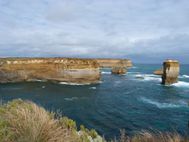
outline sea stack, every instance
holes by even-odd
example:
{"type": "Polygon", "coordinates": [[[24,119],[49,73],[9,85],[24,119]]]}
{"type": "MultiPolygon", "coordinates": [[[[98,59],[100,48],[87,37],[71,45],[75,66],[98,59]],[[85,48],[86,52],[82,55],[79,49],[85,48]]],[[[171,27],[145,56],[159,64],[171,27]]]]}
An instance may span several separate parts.
{"type": "Polygon", "coordinates": [[[162,80],[162,84],[166,85],[170,85],[177,82],[178,81],[178,77],[180,69],[179,62],[176,60],[166,60],[163,64],[163,71],[162,80]]]}
{"type": "Polygon", "coordinates": [[[112,74],[121,74],[119,75],[123,74],[126,74],[127,71],[126,68],[122,67],[113,67],[112,70],[112,74]]]}

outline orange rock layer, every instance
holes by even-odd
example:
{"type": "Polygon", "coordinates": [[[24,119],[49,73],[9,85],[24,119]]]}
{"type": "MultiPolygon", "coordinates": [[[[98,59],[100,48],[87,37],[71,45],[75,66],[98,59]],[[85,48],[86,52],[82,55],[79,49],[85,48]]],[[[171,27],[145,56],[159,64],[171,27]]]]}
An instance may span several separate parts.
{"type": "Polygon", "coordinates": [[[44,81],[62,82],[79,83],[86,84],[91,83],[95,83],[99,82],[100,78],[99,64],[94,60],[89,59],[65,58],[4,58],[0,59],[0,83],[14,82],[31,81],[41,80],[44,81]]]}

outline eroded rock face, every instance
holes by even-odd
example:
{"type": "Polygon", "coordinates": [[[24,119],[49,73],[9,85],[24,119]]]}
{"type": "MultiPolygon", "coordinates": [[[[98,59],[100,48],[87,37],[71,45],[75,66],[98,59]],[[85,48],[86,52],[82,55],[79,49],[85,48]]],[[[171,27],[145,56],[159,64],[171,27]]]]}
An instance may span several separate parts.
{"type": "Polygon", "coordinates": [[[2,58],[4,59],[0,59],[0,83],[14,82],[29,81],[34,81],[38,80],[51,81],[62,82],[79,83],[85,84],[92,83],[98,83],[100,79],[100,76],[99,65],[95,60],[70,58],[2,58]]]}
{"type": "Polygon", "coordinates": [[[126,74],[127,71],[126,68],[122,67],[113,67],[112,70],[112,74],[126,74]]]}
{"type": "Polygon", "coordinates": [[[170,85],[177,82],[178,81],[178,77],[180,69],[179,62],[176,60],[166,60],[163,64],[163,71],[162,80],[162,84],[166,85],[170,85]]]}
{"type": "Polygon", "coordinates": [[[128,67],[126,68],[131,67],[132,67],[132,63],[131,60],[127,59],[96,59],[96,60],[99,64],[101,68],[111,68],[119,66],[120,67],[128,67]]]}
{"type": "Polygon", "coordinates": [[[159,70],[155,70],[153,73],[153,74],[158,75],[163,75],[163,69],[157,69],[159,70]]]}

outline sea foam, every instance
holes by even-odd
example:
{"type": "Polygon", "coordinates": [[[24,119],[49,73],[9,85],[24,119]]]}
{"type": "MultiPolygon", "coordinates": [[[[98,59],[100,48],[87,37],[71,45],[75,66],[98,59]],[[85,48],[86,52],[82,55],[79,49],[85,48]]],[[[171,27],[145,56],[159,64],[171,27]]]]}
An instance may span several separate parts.
{"type": "Polygon", "coordinates": [[[102,71],[101,74],[110,74],[112,73],[107,71],[106,73],[106,71],[102,71]]]}
{"type": "Polygon", "coordinates": [[[176,103],[169,103],[165,102],[167,103],[159,102],[154,100],[148,99],[144,97],[139,98],[142,100],[140,101],[143,101],[145,103],[151,104],[161,109],[162,108],[176,108],[183,107],[187,107],[187,103],[183,101],[179,101],[176,103]]]}
{"type": "Polygon", "coordinates": [[[161,80],[161,78],[159,76],[151,74],[137,74],[136,76],[135,74],[135,78],[139,79],[143,81],[156,81],[160,82],[161,80]]]}
{"type": "Polygon", "coordinates": [[[182,75],[180,76],[178,77],[180,78],[189,78],[189,75],[182,75]]]}
{"type": "Polygon", "coordinates": [[[68,85],[79,86],[86,85],[90,85],[92,83],[83,83],[85,84],[75,83],[65,82],[61,82],[58,84],[68,85]]]}
{"type": "Polygon", "coordinates": [[[95,90],[97,88],[95,87],[89,87],[89,89],[95,90]]]}
{"type": "Polygon", "coordinates": [[[189,88],[189,82],[180,81],[177,83],[172,84],[172,86],[178,87],[189,88]]]}

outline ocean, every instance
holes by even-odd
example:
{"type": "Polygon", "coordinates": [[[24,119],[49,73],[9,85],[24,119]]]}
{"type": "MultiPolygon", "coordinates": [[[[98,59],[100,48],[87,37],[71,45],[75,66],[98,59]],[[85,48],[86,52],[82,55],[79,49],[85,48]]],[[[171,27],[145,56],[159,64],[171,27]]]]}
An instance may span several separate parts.
{"type": "Polygon", "coordinates": [[[174,132],[176,131],[183,135],[188,134],[189,108],[189,65],[181,65],[181,70],[179,78],[179,82],[170,86],[165,86],[161,85],[161,76],[153,75],[153,71],[162,67],[162,64],[144,64],[146,65],[136,64],[135,66],[129,69],[127,75],[112,75],[110,69],[102,69],[102,78],[100,84],[92,85],[86,85],[59,83],[42,82],[18,83],[14,83],[0,84],[0,100],[4,103],[11,100],[19,98],[26,100],[30,100],[44,107],[50,111],[54,111],[70,118],[76,121],[78,125],[82,124],[89,128],[94,128],[102,135],[108,138],[112,138],[119,135],[120,129],[126,129],[127,134],[131,135],[142,130],[149,130],[174,132]]]}

